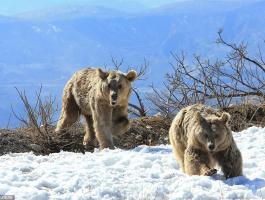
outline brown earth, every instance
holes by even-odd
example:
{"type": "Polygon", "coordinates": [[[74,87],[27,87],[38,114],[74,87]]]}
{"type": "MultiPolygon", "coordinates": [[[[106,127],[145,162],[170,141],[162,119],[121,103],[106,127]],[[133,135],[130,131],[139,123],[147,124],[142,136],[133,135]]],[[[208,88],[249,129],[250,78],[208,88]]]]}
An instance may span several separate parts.
{"type": "Polygon", "coordinates": [[[265,125],[265,104],[256,105],[252,104],[243,104],[239,105],[233,105],[223,109],[221,109],[229,113],[231,116],[230,124],[233,131],[238,132],[252,126],[257,126],[264,127],[265,125]]]}
{"type": "MultiPolygon", "coordinates": [[[[41,127],[37,130],[32,128],[4,129],[0,129],[0,155],[12,152],[16,153],[32,151],[36,154],[46,154],[58,152],[61,150],[77,152],[84,152],[88,150],[83,147],[82,143],[84,132],[83,126],[79,123],[77,123],[68,130],[65,134],[57,135],[54,132],[54,126],[46,127],[47,128],[41,127]]],[[[131,120],[131,129],[126,133],[119,137],[114,139],[115,145],[116,147],[124,149],[130,149],[140,145],[151,145],[168,144],[168,131],[172,120],[159,116],[154,117],[144,117],[131,120]]],[[[232,130],[237,132],[252,126],[265,126],[265,104],[261,105],[245,104],[241,105],[237,105],[222,109],[231,114],[231,126],[232,130]]]]}
{"type": "MultiPolygon", "coordinates": [[[[12,152],[12,153],[16,153],[32,151],[36,154],[46,154],[58,152],[61,150],[67,151],[80,152],[84,152],[86,151],[83,146],[82,143],[84,132],[83,126],[79,123],[72,126],[65,134],[57,135],[53,132],[55,127],[51,127],[47,128],[47,131],[41,128],[42,134],[40,134],[38,130],[36,130],[29,128],[20,128],[12,130],[0,129],[0,155],[12,152]]],[[[161,117],[145,117],[143,118],[133,119],[131,122],[131,129],[126,133],[119,137],[114,139],[115,146],[119,148],[125,149],[129,149],[141,145],[149,145],[168,144],[168,130],[170,126],[171,120],[161,117]]]]}

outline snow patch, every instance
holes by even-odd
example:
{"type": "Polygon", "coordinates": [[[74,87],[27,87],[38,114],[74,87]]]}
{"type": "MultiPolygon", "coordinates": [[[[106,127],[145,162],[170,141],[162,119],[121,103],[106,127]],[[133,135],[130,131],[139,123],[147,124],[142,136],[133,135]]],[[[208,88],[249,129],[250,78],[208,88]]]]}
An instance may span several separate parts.
{"type": "Polygon", "coordinates": [[[213,177],[189,176],[181,172],[180,168],[173,156],[171,146],[169,145],[163,145],[152,147],[144,146],[140,146],[130,150],[123,150],[119,149],[111,150],[106,149],[102,151],[96,150],[95,153],[88,153],[83,154],[70,152],[62,152],[45,156],[36,156],[31,153],[17,153],[4,155],[0,157],[0,195],[15,195],[16,199],[30,199],[34,200],[59,199],[107,199],[105,200],[127,199],[131,200],[136,199],[212,199],[244,199],[265,198],[265,128],[252,127],[239,133],[234,133],[235,139],[242,153],[244,168],[244,176],[229,179],[225,180],[220,170],[213,177]]]}

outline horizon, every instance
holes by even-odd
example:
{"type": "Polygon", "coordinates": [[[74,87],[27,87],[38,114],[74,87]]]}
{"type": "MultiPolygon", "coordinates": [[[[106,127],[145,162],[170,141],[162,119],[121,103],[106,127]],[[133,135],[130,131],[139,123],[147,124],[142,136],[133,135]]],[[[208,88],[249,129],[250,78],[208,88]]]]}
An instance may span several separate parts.
{"type": "Polygon", "coordinates": [[[95,0],[48,0],[44,1],[26,0],[15,0],[7,1],[9,0],[5,0],[1,2],[0,13],[0,15],[7,16],[13,16],[24,13],[37,11],[40,10],[50,9],[63,6],[77,6],[81,5],[92,6],[102,6],[111,8],[115,8],[118,10],[124,10],[129,9],[130,6],[133,5],[135,6],[140,5],[142,10],[143,9],[148,9],[157,7],[172,3],[186,1],[191,1],[189,0],[143,0],[145,1],[137,0],[124,0],[126,1],[118,0],[112,1],[111,5],[108,0],[99,0],[101,1],[95,0]]]}
{"type": "MultiPolygon", "coordinates": [[[[43,10],[52,9],[60,7],[69,6],[83,6],[81,5],[90,6],[100,6],[118,10],[123,11],[131,12],[135,12],[147,10],[160,7],[174,3],[181,2],[190,2],[195,0],[142,0],[115,0],[110,3],[106,0],[48,0],[44,1],[26,0],[12,0],[10,1],[6,0],[2,0],[0,10],[0,15],[10,17],[25,13],[43,10]]],[[[249,2],[260,1],[258,0],[253,0],[255,1],[247,0],[219,0],[222,2],[230,2],[234,1],[243,2],[249,2]]],[[[213,0],[200,0],[202,1],[215,2],[219,1],[213,0]]]]}

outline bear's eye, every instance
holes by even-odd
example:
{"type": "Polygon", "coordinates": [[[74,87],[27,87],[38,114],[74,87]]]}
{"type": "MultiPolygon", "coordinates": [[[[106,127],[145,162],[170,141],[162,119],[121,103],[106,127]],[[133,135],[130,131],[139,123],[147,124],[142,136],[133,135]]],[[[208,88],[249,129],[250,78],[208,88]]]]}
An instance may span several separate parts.
{"type": "Polygon", "coordinates": [[[122,87],[121,83],[118,87],[120,90],[122,87]]]}

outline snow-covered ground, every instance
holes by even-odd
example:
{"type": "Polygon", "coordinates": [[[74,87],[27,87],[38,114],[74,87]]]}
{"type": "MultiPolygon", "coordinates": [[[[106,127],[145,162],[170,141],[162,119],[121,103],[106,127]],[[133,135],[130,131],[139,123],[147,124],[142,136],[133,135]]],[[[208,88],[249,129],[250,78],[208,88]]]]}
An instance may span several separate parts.
{"type": "Polygon", "coordinates": [[[85,154],[65,152],[58,153],[47,156],[36,156],[31,153],[8,154],[0,157],[0,195],[15,195],[16,199],[34,199],[38,200],[47,199],[121,199],[140,199],[144,200],[155,199],[242,199],[265,199],[265,128],[253,127],[239,133],[235,133],[234,136],[242,153],[244,161],[244,176],[225,180],[220,171],[213,177],[188,176],[182,173],[172,154],[171,146],[159,146],[153,147],[141,146],[129,151],[117,149],[85,154]]]}

